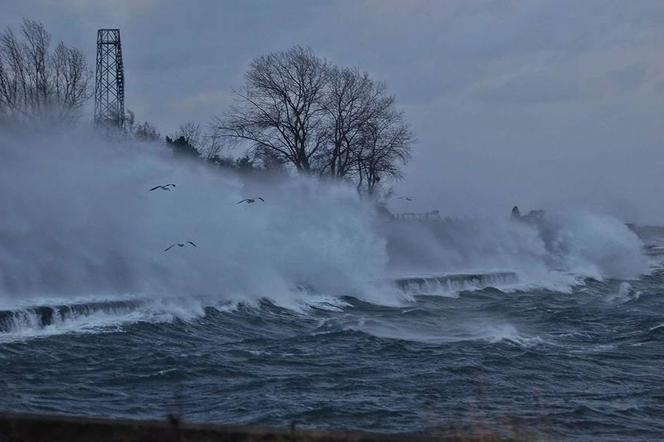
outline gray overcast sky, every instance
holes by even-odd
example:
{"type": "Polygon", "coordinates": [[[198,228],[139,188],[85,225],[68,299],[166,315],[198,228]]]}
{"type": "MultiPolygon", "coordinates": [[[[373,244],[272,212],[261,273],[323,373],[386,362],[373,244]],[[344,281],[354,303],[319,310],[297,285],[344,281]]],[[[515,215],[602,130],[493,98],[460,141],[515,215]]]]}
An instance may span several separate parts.
{"type": "Polygon", "coordinates": [[[408,117],[418,140],[406,180],[397,186],[398,193],[414,195],[418,200],[393,207],[397,210],[425,210],[439,208],[444,215],[507,214],[514,203],[529,208],[591,207],[642,223],[664,223],[664,1],[559,0],[555,1],[388,0],[298,1],[16,0],[0,0],[0,26],[18,26],[23,16],[43,21],[56,39],[84,49],[93,68],[97,27],[121,28],[127,81],[126,104],[140,120],[152,120],[163,134],[171,133],[186,119],[207,123],[213,115],[223,113],[251,58],[297,44],[306,45],[337,64],[357,66],[386,82],[408,117]]]}

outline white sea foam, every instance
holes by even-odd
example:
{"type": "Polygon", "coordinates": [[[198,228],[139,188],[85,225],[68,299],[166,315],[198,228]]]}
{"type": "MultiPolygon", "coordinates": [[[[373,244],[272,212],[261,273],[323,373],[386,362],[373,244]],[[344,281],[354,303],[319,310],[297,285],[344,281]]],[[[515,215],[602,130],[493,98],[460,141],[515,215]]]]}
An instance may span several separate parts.
{"type": "Polygon", "coordinates": [[[388,241],[390,265],[399,273],[412,273],[416,271],[433,272],[440,268],[448,272],[465,273],[474,269],[509,269],[518,273],[519,282],[508,288],[536,286],[558,291],[566,291],[586,278],[603,279],[607,278],[630,279],[649,272],[648,260],[642,253],[642,244],[638,237],[623,223],[614,218],[582,211],[568,213],[552,212],[536,223],[529,223],[504,219],[479,219],[449,220],[427,223],[389,223],[384,226],[388,241]]]}
{"type": "Polygon", "coordinates": [[[8,323],[9,328],[0,333],[0,343],[5,343],[52,336],[70,333],[96,333],[122,330],[122,326],[139,322],[170,322],[175,317],[169,312],[159,312],[143,309],[125,310],[106,311],[100,310],[84,313],[70,313],[63,316],[54,315],[52,322],[46,325],[41,324],[41,317],[33,312],[25,311],[16,311],[14,319],[8,323]]]}
{"type": "Polygon", "coordinates": [[[174,160],[166,147],[150,144],[110,142],[99,138],[49,134],[45,140],[35,136],[21,139],[19,151],[16,142],[0,140],[0,153],[11,159],[0,165],[0,195],[3,202],[0,223],[0,298],[5,306],[47,293],[57,297],[86,295],[90,293],[131,293],[144,298],[184,297],[250,301],[265,297],[284,303],[297,302],[300,286],[315,292],[363,296],[371,281],[382,279],[386,260],[385,241],[371,227],[371,210],[349,186],[322,183],[312,178],[296,177],[244,181],[195,161],[174,160]],[[174,192],[147,192],[150,186],[169,181],[179,185],[174,192]],[[192,240],[199,246],[162,252],[172,242],[192,240]],[[236,205],[241,198],[260,193],[266,203],[236,205]]]}
{"type": "Polygon", "coordinates": [[[628,282],[621,282],[616,292],[610,293],[605,298],[607,302],[612,303],[624,303],[633,301],[638,300],[641,294],[641,291],[635,290],[632,287],[628,282]]]}
{"type": "Polygon", "coordinates": [[[495,321],[488,318],[477,319],[467,319],[463,321],[450,321],[445,323],[436,321],[414,322],[393,321],[364,317],[353,317],[341,322],[341,329],[347,331],[359,331],[376,337],[417,342],[427,344],[438,344],[471,341],[483,341],[494,343],[509,341],[524,346],[530,346],[544,343],[543,339],[538,336],[529,336],[519,331],[513,324],[503,321],[495,321]]]}
{"type": "MultiPolygon", "coordinates": [[[[414,293],[405,293],[387,282],[397,274],[475,272],[479,269],[508,269],[518,273],[519,285],[505,284],[505,289],[539,286],[564,291],[584,277],[629,279],[648,270],[638,238],[618,220],[589,213],[550,214],[539,226],[502,219],[449,221],[437,223],[398,223],[382,219],[371,205],[359,197],[352,186],[321,181],[311,177],[277,176],[242,178],[194,160],[176,159],[163,145],[108,140],[81,129],[63,132],[38,130],[31,134],[6,133],[0,140],[0,300],[0,310],[18,309],[33,305],[60,305],[118,299],[136,299],[144,302],[143,310],[115,316],[103,313],[73,319],[38,330],[43,333],[75,327],[84,329],[98,318],[101,325],[139,320],[200,317],[205,306],[251,303],[266,297],[278,305],[301,310],[313,307],[341,310],[347,307],[339,298],[340,294],[354,296],[376,304],[397,305],[412,302],[414,293]],[[172,242],[192,240],[199,246],[162,251],[172,242]],[[171,192],[147,192],[150,187],[167,182],[178,184],[171,192]],[[243,197],[261,195],[266,202],[237,206],[243,197]]],[[[432,293],[454,295],[455,290],[440,287],[432,293]]]]}

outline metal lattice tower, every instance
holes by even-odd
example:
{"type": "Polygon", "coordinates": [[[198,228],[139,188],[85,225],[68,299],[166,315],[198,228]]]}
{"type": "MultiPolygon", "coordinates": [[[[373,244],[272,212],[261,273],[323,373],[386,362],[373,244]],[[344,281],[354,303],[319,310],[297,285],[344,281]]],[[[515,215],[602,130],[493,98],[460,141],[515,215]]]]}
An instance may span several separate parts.
{"type": "Polygon", "coordinates": [[[96,124],[115,126],[122,128],[124,124],[124,76],[120,35],[119,29],[99,29],[97,39],[96,73],[95,88],[95,107],[94,120],[96,124]]]}

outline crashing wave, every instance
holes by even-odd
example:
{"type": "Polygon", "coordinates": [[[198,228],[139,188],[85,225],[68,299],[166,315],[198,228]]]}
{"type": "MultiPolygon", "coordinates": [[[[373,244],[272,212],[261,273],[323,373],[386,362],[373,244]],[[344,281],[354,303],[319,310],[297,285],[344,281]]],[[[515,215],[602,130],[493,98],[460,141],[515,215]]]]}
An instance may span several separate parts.
{"type": "Polygon", "coordinates": [[[130,312],[142,304],[138,301],[128,301],[118,301],[96,302],[80,304],[48,306],[36,306],[13,310],[4,310],[0,311],[0,332],[10,332],[22,329],[31,328],[31,329],[42,328],[62,323],[85,316],[89,316],[97,313],[114,314],[120,314],[130,312]]]}
{"type": "Polygon", "coordinates": [[[399,278],[394,281],[398,288],[409,293],[427,293],[443,291],[445,292],[480,289],[488,287],[503,286],[513,284],[518,282],[518,278],[515,272],[506,272],[473,273],[455,274],[451,274],[439,276],[417,277],[409,277],[399,278]]]}

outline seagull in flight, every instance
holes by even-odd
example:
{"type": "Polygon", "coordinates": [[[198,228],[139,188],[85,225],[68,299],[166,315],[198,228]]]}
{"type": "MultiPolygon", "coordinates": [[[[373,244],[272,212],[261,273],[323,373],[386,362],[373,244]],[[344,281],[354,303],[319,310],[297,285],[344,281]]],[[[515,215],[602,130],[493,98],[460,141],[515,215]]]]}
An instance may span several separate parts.
{"type": "Polygon", "coordinates": [[[194,247],[198,247],[197,246],[193,241],[185,241],[187,242],[179,243],[174,243],[165,249],[164,248],[164,252],[166,252],[176,246],[181,248],[187,246],[185,245],[190,245],[194,247]]]}
{"type": "Polygon", "coordinates": [[[256,202],[256,200],[261,200],[259,201],[264,202],[264,199],[261,197],[256,197],[254,198],[247,198],[240,201],[235,204],[239,204],[244,203],[251,204],[256,202]]]}
{"type": "Polygon", "coordinates": [[[402,199],[410,202],[414,200],[414,198],[409,196],[399,196],[401,197],[397,197],[397,199],[402,199]]]}
{"type": "Polygon", "coordinates": [[[149,192],[159,189],[163,190],[170,191],[175,188],[176,188],[176,185],[171,183],[163,185],[158,185],[148,190],[151,191],[149,192]]]}

